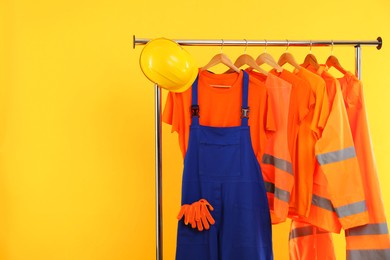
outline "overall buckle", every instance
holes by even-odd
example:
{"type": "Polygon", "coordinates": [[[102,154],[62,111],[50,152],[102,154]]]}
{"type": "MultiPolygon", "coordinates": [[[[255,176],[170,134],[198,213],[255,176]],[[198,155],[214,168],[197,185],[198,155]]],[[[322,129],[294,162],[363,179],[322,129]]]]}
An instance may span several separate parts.
{"type": "Polygon", "coordinates": [[[249,118],[249,116],[250,108],[248,107],[246,108],[242,108],[241,111],[241,118],[249,118]]]}
{"type": "Polygon", "coordinates": [[[194,116],[199,117],[199,106],[197,105],[192,105],[191,108],[191,115],[194,116]]]}

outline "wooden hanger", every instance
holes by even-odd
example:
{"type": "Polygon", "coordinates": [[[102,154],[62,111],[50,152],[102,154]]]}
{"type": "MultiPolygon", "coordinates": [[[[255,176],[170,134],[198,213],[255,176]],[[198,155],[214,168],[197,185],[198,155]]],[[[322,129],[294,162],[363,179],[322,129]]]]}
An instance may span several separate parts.
{"type": "Polygon", "coordinates": [[[320,66],[319,65],[316,58],[313,54],[309,53],[305,58],[304,63],[303,61],[302,67],[307,67],[311,65],[316,69],[314,70],[318,70],[320,66]]]}
{"type": "MultiPolygon", "coordinates": [[[[265,70],[259,67],[259,66],[256,62],[253,57],[247,54],[243,54],[239,56],[235,62],[234,65],[239,68],[245,65],[246,65],[251,69],[257,70],[259,72],[263,73],[264,75],[268,75],[268,72],[265,70]]],[[[224,73],[227,73],[231,72],[233,71],[229,70],[224,73]]]]}
{"type": "Polygon", "coordinates": [[[333,42],[332,40],[332,45],[331,54],[326,61],[326,67],[327,65],[328,69],[332,67],[333,67],[339,71],[343,74],[346,74],[347,72],[348,71],[344,69],[339,62],[339,60],[333,54],[333,42]]]}
{"type": "MultiPolygon", "coordinates": [[[[268,75],[268,72],[265,70],[259,67],[259,66],[256,62],[253,57],[245,53],[244,53],[237,58],[234,64],[234,66],[235,66],[239,68],[245,65],[249,66],[250,69],[253,69],[264,74],[264,75],[268,75]]],[[[229,70],[224,73],[227,73],[234,72],[230,68],[229,70]]],[[[246,47],[245,50],[244,52],[246,52],[246,47]]]]}
{"type": "Polygon", "coordinates": [[[256,62],[259,66],[265,63],[269,65],[275,69],[279,72],[281,72],[283,69],[275,60],[270,54],[266,52],[267,45],[267,41],[265,41],[266,43],[265,47],[264,52],[257,57],[256,62]]]}
{"type": "Polygon", "coordinates": [[[300,70],[301,68],[299,64],[296,61],[294,57],[291,53],[288,52],[289,44],[289,42],[286,49],[286,50],[279,58],[278,63],[281,67],[282,66],[287,63],[293,66],[295,69],[300,70]]]}
{"type": "Polygon", "coordinates": [[[336,56],[330,55],[332,56],[329,56],[326,62],[326,66],[329,68],[333,67],[335,68],[343,74],[346,74],[347,72],[348,71],[344,69],[340,64],[336,56]]]}
{"type": "Polygon", "coordinates": [[[230,68],[231,71],[232,69],[232,72],[236,72],[240,73],[240,69],[232,63],[232,62],[227,55],[222,52],[223,45],[223,41],[222,39],[221,53],[215,55],[206,65],[201,68],[201,71],[203,71],[208,69],[216,65],[221,63],[225,65],[230,68]]]}
{"type": "Polygon", "coordinates": [[[314,67],[316,71],[317,70],[321,67],[320,66],[316,58],[311,52],[312,48],[312,44],[310,41],[310,53],[306,56],[304,61],[302,65],[302,67],[306,67],[306,68],[310,65],[314,67]]]}

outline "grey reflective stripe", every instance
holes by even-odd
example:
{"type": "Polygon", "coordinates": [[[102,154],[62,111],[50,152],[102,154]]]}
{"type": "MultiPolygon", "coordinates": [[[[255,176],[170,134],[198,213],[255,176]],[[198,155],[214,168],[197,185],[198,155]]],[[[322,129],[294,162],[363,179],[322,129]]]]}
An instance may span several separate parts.
{"type": "Polygon", "coordinates": [[[335,210],[339,218],[350,216],[352,215],[361,213],[367,211],[366,203],[365,201],[362,201],[347,205],[340,207],[336,208],[335,210]]]}
{"type": "Polygon", "coordinates": [[[356,155],[355,149],[353,146],[344,149],[332,152],[324,153],[325,154],[320,154],[316,156],[317,160],[321,166],[322,165],[337,162],[349,159],[357,156],[356,155]]]}
{"type": "Polygon", "coordinates": [[[272,183],[264,181],[265,188],[267,192],[274,194],[274,196],[280,200],[287,202],[289,202],[290,198],[290,192],[278,188],[272,183]]]}
{"type": "Polygon", "coordinates": [[[275,185],[272,183],[264,181],[264,185],[265,185],[266,192],[273,193],[274,195],[275,189],[275,185]]]}
{"type": "Polygon", "coordinates": [[[388,234],[388,228],[387,223],[381,223],[377,224],[369,224],[345,230],[345,236],[351,236],[370,235],[375,235],[388,234]]]}
{"type": "Polygon", "coordinates": [[[308,227],[303,227],[294,229],[291,231],[289,235],[289,239],[293,239],[297,237],[299,237],[311,235],[313,234],[313,227],[311,226],[306,226],[308,227]]]}
{"type": "Polygon", "coordinates": [[[277,199],[287,202],[291,201],[290,200],[290,192],[277,188],[275,188],[275,197],[279,198],[277,199]]]}
{"type": "Polygon", "coordinates": [[[305,226],[307,227],[302,227],[293,229],[290,233],[289,236],[289,240],[299,237],[307,236],[315,234],[314,233],[314,229],[316,229],[315,232],[317,234],[322,234],[329,233],[329,232],[321,230],[313,226],[305,226]]]}
{"type": "Polygon", "coordinates": [[[369,250],[347,250],[347,255],[346,259],[349,260],[368,260],[372,259],[379,260],[383,260],[390,259],[390,249],[382,249],[384,250],[378,249],[373,250],[367,249],[369,250]]]}
{"type": "Polygon", "coordinates": [[[262,158],[262,163],[266,164],[270,164],[276,167],[277,168],[282,170],[293,175],[292,165],[291,162],[288,161],[283,159],[277,158],[269,154],[264,154],[262,158]]]}
{"type": "Polygon", "coordinates": [[[330,200],[319,196],[314,194],[312,196],[312,204],[316,206],[327,210],[330,211],[334,212],[335,210],[330,200]]]}
{"type": "Polygon", "coordinates": [[[350,204],[336,208],[333,207],[332,202],[328,199],[321,197],[317,195],[313,194],[312,197],[312,204],[323,209],[325,209],[329,211],[336,212],[339,218],[351,216],[352,215],[361,213],[367,211],[366,202],[364,201],[358,202],[351,204],[350,204]]]}

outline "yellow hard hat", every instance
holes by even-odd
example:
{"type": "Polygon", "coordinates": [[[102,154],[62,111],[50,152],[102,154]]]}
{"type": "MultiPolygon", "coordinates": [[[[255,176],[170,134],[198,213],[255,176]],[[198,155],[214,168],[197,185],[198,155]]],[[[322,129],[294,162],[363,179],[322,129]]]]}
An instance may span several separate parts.
{"type": "Polygon", "coordinates": [[[195,64],[193,57],[177,43],[171,40],[164,38],[158,38],[148,42],[141,52],[140,59],[140,66],[142,71],[147,78],[161,87],[173,92],[182,92],[188,89],[195,80],[198,72],[197,66],[195,64]]]}

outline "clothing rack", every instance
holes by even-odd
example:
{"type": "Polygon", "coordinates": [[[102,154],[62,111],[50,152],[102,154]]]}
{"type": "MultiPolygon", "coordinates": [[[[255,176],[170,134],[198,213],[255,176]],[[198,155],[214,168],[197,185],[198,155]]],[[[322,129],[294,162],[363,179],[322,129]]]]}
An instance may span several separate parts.
{"type": "MultiPolygon", "coordinates": [[[[355,48],[355,72],[358,78],[361,79],[361,45],[370,45],[375,46],[379,50],[381,49],[383,42],[381,37],[376,38],[378,39],[372,41],[336,40],[245,40],[228,40],[220,39],[216,40],[196,39],[174,39],[174,41],[183,46],[249,46],[298,46],[300,47],[305,46],[315,47],[322,46],[345,45],[353,45],[355,48]]],[[[161,90],[156,83],[155,86],[155,155],[156,161],[155,165],[156,179],[156,260],[163,260],[163,242],[162,203],[162,137],[161,110],[161,90]]],[[[133,49],[138,45],[145,45],[152,39],[137,38],[133,34],[133,49]]]]}

